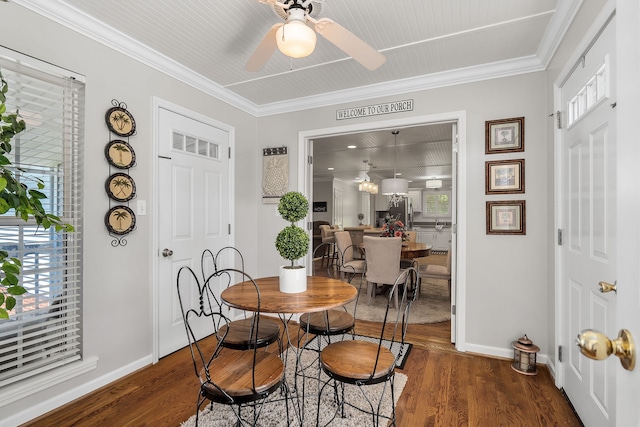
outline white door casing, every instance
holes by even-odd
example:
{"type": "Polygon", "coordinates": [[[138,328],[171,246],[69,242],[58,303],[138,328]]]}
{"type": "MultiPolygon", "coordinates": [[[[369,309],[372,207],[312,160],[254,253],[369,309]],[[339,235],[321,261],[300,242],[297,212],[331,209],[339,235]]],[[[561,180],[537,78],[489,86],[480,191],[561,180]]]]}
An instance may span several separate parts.
{"type": "Polygon", "coordinates": [[[613,283],[616,279],[617,239],[616,216],[616,110],[610,106],[611,98],[615,93],[615,19],[607,25],[580,64],[561,87],[561,114],[565,117],[561,133],[560,190],[560,227],[563,232],[563,243],[559,250],[560,290],[563,309],[561,309],[563,361],[561,366],[564,389],[586,427],[616,426],[616,360],[594,361],[583,356],[575,343],[576,336],[584,329],[595,329],[613,337],[617,336],[616,308],[617,298],[615,293],[599,293],[598,282],[602,280],[613,283]],[[577,118],[570,124],[572,114],[577,118]]]}
{"type": "MultiPolygon", "coordinates": [[[[618,209],[616,220],[619,226],[618,249],[618,305],[617,316],[619,328],[628,329],[633,336],[637,353],[640,342],[640,261],[640,221],[640,193],[638,185],[640,181],[640,145],[638,141],[638,121],[640,117],[640,86],[638,78],[640,74],[640,1],[620,1],[616,3],[617,13],[617,84],[621,90],[616,93],[618,133],[618,154],[617,169],[618,209]]],[[[616,418],[619,426],[631,426],[640,427],[640,362],[636,353],[636,368],[632,371],[626,371],[616,360],[616,381],[617,391],[616,418]]]]}
{"type": "MultiPolygon", "coordinates": [[[[177,294],[176,281],[178,270],[184,265],[189,265],[200,278],[201,272],[200,260],[203,250],[208,248],[215,254],[218,249],[230,245],[230,200],[229,157],[230,137],[229,130],[211,119],[200,117],[182,109],[160,106],[157,111],[158,194],[157,263],[157,355],[161,357],[185,346],[187,341],[177,294]],[[172,251],[172,255],[166,257],[163,253],[164,248],[172,251]]],[[[196,295],[191,295],[192,299],[198,300],[196,295]]]]}
{"type": "MultiPolygon", "coordinates": [[[[407,127],[435,123],[450,122],[456,124],[456,143],[454,171],[456,175],[453,182],[462,183],[467,181],[466,134],[466,111],[453,111],[423,116],[415,116],[397,119],[381,120],[374,122],[303,131],[299,132],[298,141],[298,188],[305,192],[308,197],[312,196],[313,178],[313,164],[307,161],[313,153],[313,139],[318,138],[374,130],[407,127]]],[[[466,269],[458,267],[466,265],[466,228],[467,221],[466,186],[456,184],[452,191],[452,198],[457,201],[452,206],[452,229],[456,229],[454,250],[452,260],[452,268],[456,269],[452,274],[452,305],[455,297],[455,307],[452,307],[452,326],[451,341],[454,342],[457,350],[464,352],[466,348],[465,312],[466,308],[466,269]]],[[[378,204],[381,197],[377,194],[374,204],[378,210],[378,204]]],[[[311,263],[311,251],[308,252],[306,263],[311,263]]]]}

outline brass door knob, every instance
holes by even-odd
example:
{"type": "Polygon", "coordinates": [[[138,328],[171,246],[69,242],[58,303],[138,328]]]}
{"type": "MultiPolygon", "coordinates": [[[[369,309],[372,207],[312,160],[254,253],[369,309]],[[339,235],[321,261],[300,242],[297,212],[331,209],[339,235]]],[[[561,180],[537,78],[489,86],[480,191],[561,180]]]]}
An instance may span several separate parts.
{"type": "Polygon", "coordinates": [[[630,332],[625,329],[620,330],[617,340],[611,340],[604,334],[594,330],[588,329],[582,331],[578,336],[576,342],[582,354],[589,358],[596,360],[603,360],[613,354],[619,357],[622,365],[625,369],[630,371],[634,369],[635,365],[635,346],[630,332]]]}
{"type": "Polygon", "coordinates": [[[614,284],[610,284],[610,283],[604,281],[600,281],[598,286],[601,293],[605,293],[613,291],[615,293],[617,293],[617,282],[614,282],[614,284]]]}

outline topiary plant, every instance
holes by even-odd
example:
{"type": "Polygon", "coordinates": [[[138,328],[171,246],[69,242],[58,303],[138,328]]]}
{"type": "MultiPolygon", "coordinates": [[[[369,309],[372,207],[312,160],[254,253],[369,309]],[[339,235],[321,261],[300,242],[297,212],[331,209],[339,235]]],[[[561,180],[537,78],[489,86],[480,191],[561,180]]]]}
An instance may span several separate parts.
{"type": "MultiPolygon", "coordinates": [[[[26,124],[20,117],[18,112],[6,114],[6,94],[8,90],[8,84],[0,71],[0,216],[13,209],[16,217],[26,221],[33,218],[37,225],[47,229],[54,226],[56,231],[74,231],[73,227],[68,224],[63,224],[57,216],[46,213],[40,201],[47,197],[42,191],[44,184],[41,179],[21,175],[22,181],[26,178],[30,179],[36,183],[37,189],[29,188],[22,182],[17,180],[11,168],[12,164],[8,157],[12,149],[11,141],[14,136],[26,129],[26,124]]],[[[20,259],[9,257],[8,251],[0,250],[0,319],[8,319],[9,313],[16,304],[15,296],[24,294],[27,290],[19,284],[19,277],[21,269],[20,259]]]]}
{"type": "Polygon", "coordinates": [[[305,196],[298,192],[289,192],[281,197],[278,207],[278,211],[283,218],[292,224],[282,230],[278,235],[275,242],[276,248],[283,258],[291,261],[291,267],[294,267],[295,260],[301,258],[307,254],[309,247],[309,237],[305,230],[295,225],[295,222],[302,220],[308,214],[309,204],[305,196]]]}

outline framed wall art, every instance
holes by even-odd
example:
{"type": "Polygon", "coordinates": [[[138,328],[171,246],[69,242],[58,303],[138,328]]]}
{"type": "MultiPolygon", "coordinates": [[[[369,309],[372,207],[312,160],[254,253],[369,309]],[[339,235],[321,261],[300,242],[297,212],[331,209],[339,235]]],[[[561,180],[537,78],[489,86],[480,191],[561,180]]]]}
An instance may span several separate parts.
{"type": "Polygon", "coordinates": [[[493,161],[485,161],[485,194],[512,194],[525,192],[525,184],[524,159],[514,159],[516,160],[493,161]]]}
{"type": "Polygon", "coordinates": [[[514,201],[486,201],[486,234],[503,234],[526,235],[526,201],[522,200],[516,200],[514,201]]]}
{"type": "Polygon", "coordinates": [[[485,138],[486,142],[485,153],[490,154],[512,152],[520,152],[524,151],[524,117],[517,117],[506,119],[487,121],[485,123],[485,138]]]}

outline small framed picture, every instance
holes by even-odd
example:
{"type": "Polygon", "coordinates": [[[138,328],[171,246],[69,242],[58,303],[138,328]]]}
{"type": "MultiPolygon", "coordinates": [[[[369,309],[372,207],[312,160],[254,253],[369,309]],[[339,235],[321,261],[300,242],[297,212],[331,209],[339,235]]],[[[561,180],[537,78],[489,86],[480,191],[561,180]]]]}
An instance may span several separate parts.
{"type": "Polygon", "coordinates": [[[526,235],[526,201],[522,200],[516,201],[486,201],[486,234],[509,234],[526,235]]]}
{"type": "Polygon", "coordinates": [[[313,212],[327,212],[327,202],[313,202],[313,212]]]}
{"type": "Polygon", "coordinates": [[[514,159],[516,160],[493,161],[485,161],[485,194],[512,194],[525,192],[525,184],[524,159],[514,159]]]}
{"type": "Polygon", "coordinates": [[[485,121],[485,138],[486,142],[485,153],[489,154],[511,152],[520,152],[524,151],[524,117],[513,118],[489,121],[485,121]]]}

